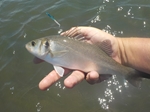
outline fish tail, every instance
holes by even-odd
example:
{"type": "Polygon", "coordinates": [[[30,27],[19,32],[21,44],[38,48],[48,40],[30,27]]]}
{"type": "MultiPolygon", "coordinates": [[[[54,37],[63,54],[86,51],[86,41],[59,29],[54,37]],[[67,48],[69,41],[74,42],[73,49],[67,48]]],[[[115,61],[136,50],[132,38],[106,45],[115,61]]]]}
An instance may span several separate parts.
{"type": "Polygon", "coordinates": [[[131,84],[136,87],[141,87],[141,82],[143,78],[150,79],[150,74],[145,73],[140,71],[138,71],[134,69],[129,68],[129,71],[127,75],[126,80],[131,84]]]}

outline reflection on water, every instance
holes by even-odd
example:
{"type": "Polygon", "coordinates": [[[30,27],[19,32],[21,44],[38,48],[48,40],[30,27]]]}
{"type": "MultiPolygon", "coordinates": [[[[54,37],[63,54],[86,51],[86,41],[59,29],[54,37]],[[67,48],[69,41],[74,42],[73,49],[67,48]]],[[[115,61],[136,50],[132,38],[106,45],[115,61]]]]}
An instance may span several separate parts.
{"type": "Polygon", "coordinates": [[[1,111],[6,112],[12,112],[12,110],[16,112],[50,112],[48,111],[57,112],[96,112],[134,112],[132,111],[141,112],[147,112],[150,110],[149,105],[150,105],[149,100],[150,88],[148,80],[144,80],[140,89],[132,86],[125,81],[123,77],[114,76],[107,81],[100,84],[90,85],[84,81],[71,90],[64,87],[63,83],[64,77],[44,92],[38,89],[38,84],[41,79],[53,69],[51,65],[46,63],[42,63],[37,65],[33,64],[32,60],[33,56],[27,52],[24,46],[28,41],[49,35],[57,34],[68,29],[73,26],[84,25],[97,27],[117,37],[124,36],[138,36],[149,37],[150,5],[148,1],[135,0],[97,0],[89,1],[81,0],[83,1],[76,0],[68,1],[70,0],[65,0],[37,1],[29,0],[31,1],[19,0],[1,0],[0,3],[0,64],[0,103],[1,111]],[[46,11],[52,14],[61,25],[60,27],[46,15],[46,11]]]}

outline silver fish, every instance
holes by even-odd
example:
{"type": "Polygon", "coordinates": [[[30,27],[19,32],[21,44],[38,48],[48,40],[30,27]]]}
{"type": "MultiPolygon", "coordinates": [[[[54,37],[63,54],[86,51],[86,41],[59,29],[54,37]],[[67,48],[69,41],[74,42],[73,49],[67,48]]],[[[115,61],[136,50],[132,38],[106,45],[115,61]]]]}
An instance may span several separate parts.
{"type": "Polygon", "coordinates": [[[87,73],[91,71],[96,71],[100,74],[110,74],[123,75],[128,82],[135,86],[140,86],[140,82],[141,78],[150,78],[150,75],[122,65],[118,63],[110,57],[100,48],[96,45],[94,45],[81,41],[78,39],[73,38],[65,36],[57,35],[52,35],[54,36],[49,36],[42,38],[37,39],[30,42],[26,44],[26,48],[30,53],[39,58],[47,62],[52,64],[57,73],[62,77],[64,73],[64,69],[61,67],[68,68],[74,70],[80,70],[87,73]]]}

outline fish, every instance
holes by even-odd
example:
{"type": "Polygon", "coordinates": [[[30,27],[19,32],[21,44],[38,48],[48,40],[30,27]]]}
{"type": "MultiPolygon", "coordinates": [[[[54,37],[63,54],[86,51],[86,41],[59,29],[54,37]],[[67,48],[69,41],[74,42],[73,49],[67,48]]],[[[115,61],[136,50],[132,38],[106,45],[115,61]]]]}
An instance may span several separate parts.
{"type": "Polygon", "coordinates": [[[91,71],[96,71],[100,74],[104,74],[105,75],[109,74],[116,75],[121,75],[131,84],[136,87],[140,87],[140,83],[142,78],[150,78],[150,75],[146,73],[139,71],[136,70],[130,67],[125,66],[117,62],[113,59],[101,48],[97,45],[91,44],[84,41],[84,37],[80,36],[81,35],[76,36],[68,35],[50,35],[52,36],[48,36],[41,38],[36,39],[29,42],[25,45],[26,49],[32,54],[36,57],[49,63],[53,65],[57,73],[62,77],[64,74],[64,68],[67,68],[73,70],[79,70],[84,72],[87,73],[91,71]]]}

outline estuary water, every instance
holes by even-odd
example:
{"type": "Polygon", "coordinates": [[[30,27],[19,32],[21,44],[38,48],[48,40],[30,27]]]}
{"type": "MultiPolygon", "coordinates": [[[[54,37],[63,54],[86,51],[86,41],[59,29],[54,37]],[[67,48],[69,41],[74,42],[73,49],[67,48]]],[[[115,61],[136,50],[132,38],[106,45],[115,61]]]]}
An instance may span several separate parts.
{"type": "Polygon", "coordinates": [[[38,84],[42,78],[48,74],[53,68],[50,64],[46,63],[36,64],[33,63],[33,56],[25,49],[25,45],[28,41],[50,35],[58,34],[61,29],[64,31],[74,26],[91,26],[99,28],[117,37],[131,37],[135,36],[140,37],[150,37],[150,0],[42,0],[1,0],[0,3],[0,112],[150,112],[150,80],[143,80],[141,88],[136,88],[125,82],[124,77],[116,77],[115,75],[110,79],[99,84],[89,85],[85,80],[72,89],[65,88],[63,83],[64,77],[46,91],[39,91],[38,84]],[[61,28],[51,19],[46,14],[46,12],[50,13],[61,24],[61,28]]]}

